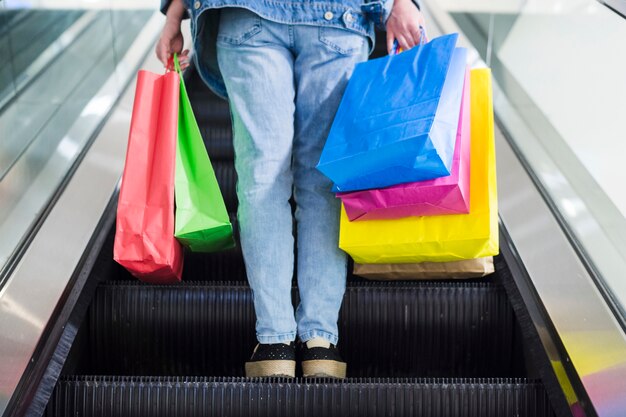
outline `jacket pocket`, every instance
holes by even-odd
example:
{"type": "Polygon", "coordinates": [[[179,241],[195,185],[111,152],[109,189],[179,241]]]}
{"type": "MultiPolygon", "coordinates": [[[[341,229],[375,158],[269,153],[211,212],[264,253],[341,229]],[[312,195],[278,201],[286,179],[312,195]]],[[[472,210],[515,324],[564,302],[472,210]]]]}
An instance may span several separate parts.
{"type": "Polygon", "coordinates": [[[228,7],[221,10],[219,29],[217,41],[233,45],[240,45],[249,40],[262,31],[261,19],[258,15],[251,11],[243,8],[228,7]]]}
{"type": "Polygon", "coordinates": [[[358,53],[362,50],[363,44],[365,41],[365,37],[359,34],[349,31],[337,28],[327,27],[319,27],[319,41],[323,44],[330,50],[343,55],[352,55],[358,53]]]}

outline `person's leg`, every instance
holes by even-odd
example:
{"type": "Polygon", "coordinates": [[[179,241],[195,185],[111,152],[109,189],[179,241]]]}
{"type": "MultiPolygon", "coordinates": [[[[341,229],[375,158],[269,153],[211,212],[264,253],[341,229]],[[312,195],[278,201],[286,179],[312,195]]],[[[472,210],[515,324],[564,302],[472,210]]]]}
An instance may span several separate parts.
{"type": "Polygon", "coordinates": [[[367,58],[369,42],[363,36],[340,29],[296,26],[295,44],[297,53],[294,67],[296,87],[296,102],[293,168],[294,172],[297,228],[298,272],[298,284],[301,300],[296,312],[299,338],[305,342],[318,336],[333,344],[338,342],[338,314],[345,290],[346,270],[346,256],[338,247],[339,219],[340,202],[331,191],[332,182],[315,168],[318,161],[344,90],[355,65],[367,58]]]}
{"type": "Polygon", "coordinates": [[[235,164],[238,176],[237,192],[239,201],[238,216],[242,248],[249,282],[252,289],[257,320],[256,335],[260,344],[273,344],[293,341],[297,333],[291,296],[294,256],[291,209],[288,201],[291,195],[293,182],[291,170],[294,112],[293,58],[289,48],[288,26],[269,22],[244,9],[223,9],[221,17],[217,48],[219,66],[224,78],[232,112],[234,144],[236,157],[235,164]]]}

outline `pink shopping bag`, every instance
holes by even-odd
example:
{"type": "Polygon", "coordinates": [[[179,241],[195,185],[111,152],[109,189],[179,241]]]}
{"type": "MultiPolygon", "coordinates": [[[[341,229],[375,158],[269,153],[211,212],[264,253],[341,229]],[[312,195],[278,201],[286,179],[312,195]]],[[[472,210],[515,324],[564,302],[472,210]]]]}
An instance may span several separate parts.
{"type": "Polygon", "coordinates": [[[418,216],[469,213],[470,150],[470,138],[469,71],[466,69],[455,147],[450,175],[430,180],[401,184],[385,188],[343,193],[337,193],[337,197],[342,199],[349,221],[360,220],[391,219],[412,216],[418,216]]]}
{"type": "Polygon", "coordinates": [[[178,73],[170,72],[163,75],[140,71],[138,75],[126,159],[118,201],[116,231],[114,245],[114,259],[140,280],[151,283],[159,284],[180,282],[183,264],[183,249],[174,236],[174,189],[176,144],[177,138],[180,82],[178,73]]]}

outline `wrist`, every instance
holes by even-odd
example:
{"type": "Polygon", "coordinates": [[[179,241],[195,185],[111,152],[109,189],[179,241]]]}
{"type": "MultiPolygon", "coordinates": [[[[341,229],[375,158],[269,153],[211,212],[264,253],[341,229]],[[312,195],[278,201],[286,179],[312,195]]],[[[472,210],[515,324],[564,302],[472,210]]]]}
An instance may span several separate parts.
{"type": "Polygon", "coordinates": [[[181,26],[182,20],[182,16],[179,17],[174,15],[170,16],[168,12],[168,14],[166,18],[165,26],[170,29],[173,30],[179,31],[181,26]]]}
{"type": "Polygon", "coordinates": [[[171,4],[167,10],[166,17],[166,24],[174,25],[180,27],[182,21],[185,14],[185,6],[182,0],[172,0],[171,4]]]}
{"type": "Polygon", "coordinates": [[[394,4],[399,4],[403,7],[405,7],[407,5],[411,5],[415,7],[419,11],[421,11],[420,5],[420,1],[416,0],[394,0],[394,4]]]}

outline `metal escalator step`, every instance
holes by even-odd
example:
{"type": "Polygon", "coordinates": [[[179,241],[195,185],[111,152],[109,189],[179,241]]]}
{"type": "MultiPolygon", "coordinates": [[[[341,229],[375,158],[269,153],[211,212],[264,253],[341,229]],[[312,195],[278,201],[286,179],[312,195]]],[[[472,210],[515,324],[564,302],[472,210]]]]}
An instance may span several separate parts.
{"type": "Polygon", "coordinates": [[[236,193],[237,175],[232,161],[221,161],[213,161],[212,165],[228,212],[231,213],[236,213],[238,204],[237,194],[236,193]]]}
{"type": "Polygon", "coordinates": [[[277,416],[404,417],[502,417],[506,416],[527,417],[552,417],[553,413],[542,385],[536,381],[521,379],[349,379],[341,381],[318,379],[309,380],[171,377],[125,377],[77,376],[60,379],[46,411],[47,417],[62,416],[153,416],[237,416],[273,417],[277,416]]]}
{"type": "Polygon", "coordinates": [[[227,123],[206,123],[200,126],[200,130],[208,153],[213,162],[220,160],[228,160],[232,164],[234,157],[234,149],[232,139],[232,131],[230,121],[225,122],[227,123]]]}
{"type": "MultiPolygon", "coordinates": [[[[185,258],[183,272],[183,281],[223,281],[246,282],[247,280],[244,262],[240,246],[239,245],[234,248],[226,251],[211,253],[195,253],[188,251],[185,254],[185,258]]],[[[236,223],[232,224],[236,229],[236,223]]]]}
{"type": "Polygon", "coordinates": [[[230,123],[230,114],[228,102],[214,94],[204,83],[200,77],[194,64],[193,64],[185,71],[184,76],[186,87],[196,120],[201,127],[208,123],[230,123]]]}
{"type": "Polygon", "coordinates": [[[215,96],[209,98],[203,97],[195,101],[190,95],[190,99],[198,125],[202,128],[205,124],[217,124],[230,123],[230,110],[227,102],[215,96]]]}
{"type": "MultiPolygon", "coordinates": [[[[444,283],[363,283],[348,285],[339,318],[340,350],[348,365],[348,375],[352,377],[497,377],[520,376],[513,364],[523,360],[514,353],[515,338],[513,313],[502,288],[493,284],[444,283]]],[[[244,364],[256,343],[254,329],[255,319],[251,290],[244,285],[198,282],[187,282],[167,287],[112,280],[99,286],[90,310],[90,335],[91,362],[78,369],[80,373],[122,375],[187,375],[242,376],[244,364]]],[[[293,290],[293,299],[297,298],[297,289],[293,290]]]]}

